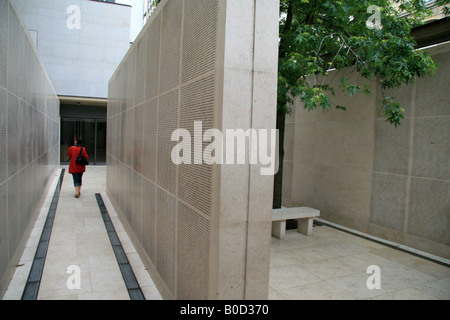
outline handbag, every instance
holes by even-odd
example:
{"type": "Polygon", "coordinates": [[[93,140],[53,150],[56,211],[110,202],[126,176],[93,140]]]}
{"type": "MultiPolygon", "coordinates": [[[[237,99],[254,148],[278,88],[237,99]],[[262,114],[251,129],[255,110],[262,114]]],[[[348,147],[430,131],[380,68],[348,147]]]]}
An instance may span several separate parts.
{"type": "Polygon", "coordinates": [[[79,156],[76,158],[76,162],[78,165],[85,166],[89,164],[88,160],[83,157],[82,155],[83,147],[81,147],[79,156]]]}

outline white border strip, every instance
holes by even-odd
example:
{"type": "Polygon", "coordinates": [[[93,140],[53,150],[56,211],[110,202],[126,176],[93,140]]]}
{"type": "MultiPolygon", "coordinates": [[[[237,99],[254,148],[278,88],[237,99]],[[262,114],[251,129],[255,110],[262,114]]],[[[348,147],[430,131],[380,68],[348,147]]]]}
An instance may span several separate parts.
{"type": "Polygon", "coordinates": [[[314,218],[314,220],[322,224],[329,226],[360,236],[369,240],[371,240],[405,251],[409,252],[418,256],[426,258],[440,263],[445,264],[450,267],[450,260],[442,257],[438,256],[416,249],[394,242],[384,239],[365,233],[349,228],[340,225],[318,218],[314,218]]]}

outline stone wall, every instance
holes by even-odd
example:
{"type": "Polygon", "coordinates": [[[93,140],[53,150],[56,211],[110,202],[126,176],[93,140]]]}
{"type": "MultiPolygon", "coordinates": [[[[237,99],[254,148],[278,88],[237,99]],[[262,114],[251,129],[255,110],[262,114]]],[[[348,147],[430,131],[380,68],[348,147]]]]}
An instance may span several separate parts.
{"type": "Polygon", "coordinates": [[[0,296],[4,294],[5,287],[9,282],[24,248],[24,241],[28,239],[30,228],[34,219],[50,178],[59,164],[59,101],[34,47],[30,37],[9,1],[0,0],[0,258],[0,296]]]}
{"type": "Polygon", "coordinates": [[[194,122],[202,122],[202,135],[209,129],[268,129],[275,128],[279,2],[272,0],[243,1],[207,0],[165,0],[159,5],[111,79],[109,85],[107,179],[108,193],[144,259],[162,295],[168,299],[254,299],[267,298],[268,292],[272,190],[274,177],[260,175],[260,165],[250,163],[237,165],[207,164],[195,155],[196,151],[201,151],[210,143],[202,142],[192,147],[193,163],[177,165],[171,159],[172,149],[179,143],[172,140],[172,133],[178,128],[187,130],[194,137],[194,122]]]}
{"type": "MultiPolygon", "coordinates": [[[[347,111],[332,110],[328,112],[318,111],[307,112],[299,102],[296,106],[294,114],[287,120],[286,127],[283,198],[286,206],[308,205],[321,210],[321,217],[332,222],[447,258],[450,257],[450,239],[448,231],[450,226],[450,100],[449,91],[450,45],[446,43],[427,49],[439,65],[436,75],[418,79],[414,85],[391,91],[388,95],[396,97],[406,111],[405,118],[401,126],[396,128],[388,123],[380,116],[378,107],[381,103],[381,91],[371,82],[361,79],[361,83],[366,83],[371,87],[372,95],[368,97],[363,95],[350,98],[339,93],[335,102],[347,106],[347,111]]],[[[339,88],[339,74],[334,83],[339,88]]]]}

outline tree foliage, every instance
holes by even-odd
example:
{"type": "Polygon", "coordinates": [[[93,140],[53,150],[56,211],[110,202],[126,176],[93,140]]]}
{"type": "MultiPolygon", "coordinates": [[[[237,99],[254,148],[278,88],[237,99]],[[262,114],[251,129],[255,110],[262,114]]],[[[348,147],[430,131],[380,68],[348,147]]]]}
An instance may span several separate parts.
{"type": "MultiPolygon", "coordinates": [[[[411,84],[418,77],[434,73],[436,66],[428,54],[415,48],[416,43],[411,35],[412,28],[420,26],[431,11],[424,0],[280,0],[280,24],[277,117],[277,129],[279,129],[279,160],[280,168],[274,179],[274,189],[273,208],[281,207],[283,164],[283,153],[285,115],[291,113],[295,98],[301,99],[306,109],[311,110],[319,108],[326,110],[333,107],[345,110],[345,106],[334,104],[333,99],[336,88],[332,87],[327,80],[330,70],[351,70],[364,78],[377,82],[383,93],[382,113],[391,124],[398,126],[404,117],[404,109],[395,99],[384,94],[387,89],[397,88],[404,84],[411,84]]],[[[339,89],[351,96],[359,93],[370,94],[369,87],[360,84],[351,76],[342,76],[339,89]]],[[[450,13],[449,0],[436,0],[434,3],[441,7],[447,17],[450,13]]],[[[152,4],[157,5],[162,0],[154,0],[152,4]]]]}
{"type": "MultiPolygon", "coordinates": [[[[345,106],[333,103],[334,88],[327,84],[327,76],[330,70],[342,70],[351,67],[363,77],[378,82],[383,92],[383,102],[381,108],[386,119],[395,126],[399,125],[403,117],[404,110],[394,98],[384,95],[384,90],[399,87],[403,84],[413,83],[416,77],[434,73],[436,67],[429,55],[424,52],[414,50],[415,42],[411,35],[411,29],[422,24],[424,19],[431,11],[424,0],[280,0],[280,33],[279,56],[278,97],[277,109],[279,114],[290,114],[294,100],[299,97],[307,110],[313,110],[318,108],[327,109],[334,107],[345,110],[345,106]]],[[[351,82],[349,78],[342,78],[340,89],[350,95],[361,93],[370,94],[370,89],[351,82]]],[[[450,0],[435,0],[447,16],[450,14],[450,0]]],[[[155,6],[163,0],[152,0],[155,6]]]]}
{"type": "MultiPolygon", "coordinates": [[[[341,70],[351,68],[363,77],[378,82],[382,90],[400,87],[403,84],[413,83],[415,78],[434,73],[436,67],[428,53],[415,50],[415,42],[411,35],[411,29],[422,24],[424,19],[430,12],[423,0],[290,0],[281,0],[278,93],[278,113],[290,113],[295,98],[300,98],[306,109],[311,110],[319,108],[326,109],[333,107],[345,110],[345,106],[333,104],[334,89],[327,84],[327,76],[330,70],[341,70]]],[[[384,96],[382,107],[383,113],[389,122],[397,126],[403,118],[404,109],[394,100],[395,98],[384,96]]],[[[341,79],[340,89],[350,95],[361,93],[370,94],[369,89],[351,81],[350,77],[341,79]]],[[[448,11],[448,0],[437,1],[448,11]]]]}

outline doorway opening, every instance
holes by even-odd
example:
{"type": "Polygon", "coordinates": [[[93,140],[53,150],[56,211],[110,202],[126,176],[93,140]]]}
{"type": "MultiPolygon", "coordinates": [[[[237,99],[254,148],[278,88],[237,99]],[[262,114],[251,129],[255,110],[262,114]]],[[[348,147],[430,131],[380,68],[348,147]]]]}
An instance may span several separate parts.
{"type": "Polygon", "coordinates": [[[74,145],[76,136],[82,138],[89,157],[88,159],[91,165],[106,165],[106,141],[107,137],[106,106],[106,100],[98,99],[94,101],[86,99],[82,100],[78,98],[78,100],[65,98],[64,100],[60,96],[60,114],[61,120],[60,131],[60,163],[64,165],[69,163],[69,159],[67,153],[68,148],[74,145]]]}
{"type": "Polygon", "coordinates": [[[61,164],[68,164],[69,160],[67,156],[67,151],[69,147],[74,145],[75,138],[79,137],[83,139],[85,148],[88,153],[90,163],[94,165],[106,165],[106,120],[102,119],[87,119],[65,118],[61,118],[61,164]]]}

